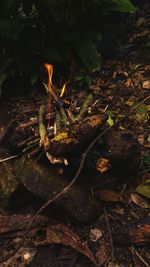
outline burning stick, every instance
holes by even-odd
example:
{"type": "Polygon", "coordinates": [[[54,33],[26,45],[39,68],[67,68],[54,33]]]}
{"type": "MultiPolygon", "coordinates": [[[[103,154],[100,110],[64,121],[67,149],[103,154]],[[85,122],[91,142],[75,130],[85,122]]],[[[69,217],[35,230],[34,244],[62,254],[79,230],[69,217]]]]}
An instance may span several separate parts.
{"type": "MultiPolygon", "coordinates": [[[[45,63],[44,65],[47,70],[48,74],[48,87],[44,84],[46,88],[48,95],[48,111],[50,114],[51,110],[51,97],[53,96],[54,99],[56,99],[54,100],[58,102],[58,99],[54,91],[53,85],[52,82],[53,68],[54,67],[50,64],[45,63]]],[[[49,130],[50,126],[50,117],[48,120],[48,125],[47,127],[49,130]]]]}

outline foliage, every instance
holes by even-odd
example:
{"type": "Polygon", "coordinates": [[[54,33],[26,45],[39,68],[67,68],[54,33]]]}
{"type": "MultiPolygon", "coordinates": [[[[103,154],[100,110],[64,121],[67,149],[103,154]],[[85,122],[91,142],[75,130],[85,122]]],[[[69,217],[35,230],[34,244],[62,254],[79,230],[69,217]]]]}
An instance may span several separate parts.
{"type": "Polygon", "coordinates": [[[43,63],[46,61],[51,63],[63,61],[69,61],[72,59],[82,62],[88,70],[93,71],[100,67],[100,61],[97,49],[97,44],[100,40],[101,36],[101,31],[102,25],[100,25],[102,18],[108,16],[113,12],[134,12],[136,9],[129,0],[73,0],[35,0],[0,0],[1,7],[0,12],[1,19],[0,22],[0,46],[1,50],[0,59],[0,87],[9,78],[18,76],[21,80],[34,85],[41,76],[43,63]]]}

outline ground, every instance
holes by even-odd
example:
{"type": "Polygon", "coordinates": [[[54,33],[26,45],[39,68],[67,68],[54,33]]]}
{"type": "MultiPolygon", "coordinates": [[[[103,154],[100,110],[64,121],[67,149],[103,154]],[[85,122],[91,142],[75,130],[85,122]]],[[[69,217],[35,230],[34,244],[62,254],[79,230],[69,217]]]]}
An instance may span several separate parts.
{"type": "MultiPolygon", "coordinates": [[[[69,87],[73,87],[65,98],[74,102],[81,103],[90,92],[94,96],[93,107],[94,112],[103,112],[107,114],[108,118],[105,128],[114,124],[119,132],[130,132],[139,142],[141,154],[140,159],[140,166],[132,173],[127,175],[122,173],[120,177],[114,175],[107,179],[102,175],[98,184],[95,184],[92,188],[91,194],[95,194],[102,205],[101,211],[92,223],[82,224],[71,218],[68,214],[64,213],[59,209],[46,209],[33,225],[26,239],[19,252],[5,263],[1,263],[1,266],[49,266],[53,267],[58,266],[70,266],[75,267],[94,266],[96,260],[99,266],[119,267],[140,266],[150,266],[150,204],[149,200],[150,194],[147,193],[149,184],[149,154],[150,140],[148,124],[149,114],[150,67],[148,63],[148,54],[147,50],[140,46],[140,32],[142,32],[144,37],[148,34],[148,21],[144,22],[139,16],[137,19],[138,27],[130,37],[128,41],[127,45],[132,44],[132,49],[126,54],[103,59],[101,69],[91,76],[92,84],[87,88],[80,89],[80,91],[74,90],[74,83],[69,87]],[[144,183],[147,187],[147,192],[140,188],[144,183]],[[141,103],[141,105],[131,114],[131,110],[141,103]],[[121,119],[126,116],[125,120],[121,119]],[[138,44],[135,48],[135,43],[138,44]]],[[[8,252],[12,252],[23,238],[23,232],[31,220],[31,218],[43,203],[41,199],[21,185],[17,186],[13,184],[14,191],[11,184],[12,191],[7,196],[8,202],[2,201],[0,221],[1,227],[0,233],[1,241],[0,245],[1,255],[5,256],[8,252]]],[[[0,119],[1,135],[11,119],[16,119],[18,124],[29,122],[31,115],[34,117],[38,114],[39,105],[44,102],[42,97],[34,92],[27,98],[10,99],[1,105],[2,111],[2,115],[0,119]]],[[[6,166],[8,171],[9,177],[12,175],[11,164],[6,166]]],[[[4,158],[4,146],[1,150],[1,157],[4,158]]],[[[5,155],[9,154],[5,148],[5,155]]],[[[88,110],[90,115],[91,110],[91,106],[88,110]]]]}

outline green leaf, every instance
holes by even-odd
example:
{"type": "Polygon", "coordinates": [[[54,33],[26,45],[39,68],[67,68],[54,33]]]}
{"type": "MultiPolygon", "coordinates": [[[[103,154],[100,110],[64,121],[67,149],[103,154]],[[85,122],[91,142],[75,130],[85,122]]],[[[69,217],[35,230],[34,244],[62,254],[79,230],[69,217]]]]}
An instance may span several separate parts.
{"type": "Polygon", "coordinates": [[[115,4],[114,8],[112,9],[120,12],[126,12],[124,13],[128,12],[126,13],[130,12],[128,13],[133,12],[131,13],[138,11],[138,8],[134,6],[131,2],[132,1],[126,0],[112,0],[112,3],[115,4]]]}
{"type": "Polygon", "coordinates": [[[107,116],[109,116],[107,122],[109,125],[109,126],[113,126],[114,125],[114,121],[110,115],[107,116]]]}
{"type": "Polygon", "coordinates": [[[83,63],[87,69],[93,72],[99,69],[100,67],[100,56],[98,54],[96,44],[91,40],[86,41],[88,42],[80,42],[75,45],[75,50],[78,55],[81,59],[83,63]]]}
{"type": "Polygon", "coordinates": [[[146,180],[145,182],[136,188],[136,192],[137,192],[142,195],[148,198],[150,198],[150,180],[146,180]]]}
{"type": "Polygon", "coordinates": [[[113,115],[114,117],[114,112],[112,110],[108,110],[107,109],[106,114],[112,117],[113,115]]]}
{"type": "Polygon", "coordinates": [[[145,165],[150,166],[150,156],[146,156],[148,157],[145,157],[144,156],[143,161],[145,165]]]}
{"type": "Polygon", "coordinates": [[[139,107],[139,109],[137,111],[138,114],[146,114],[148,111],[148,106],[146,105],[141,105],[141,107],[139,107]]]}

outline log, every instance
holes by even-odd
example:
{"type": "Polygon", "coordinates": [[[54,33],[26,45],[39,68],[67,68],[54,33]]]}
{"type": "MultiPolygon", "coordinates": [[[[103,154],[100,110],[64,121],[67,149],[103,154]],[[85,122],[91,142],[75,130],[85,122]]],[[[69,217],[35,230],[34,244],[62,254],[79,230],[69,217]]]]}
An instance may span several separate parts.
{"type": "Polygon", "coordinates": [[[108,174],[108,173],[114,176],[127,175],[135,174],[139,171],[141,154],[141,150],[140,145],[138,141],[134,136],[135,135],[131,132],[124,132],[116,130],[111,130],[113,131],[110,131],[100,139],[97,143],[95,147],[90,153],[88,156],[86,163],[87,168],[92,171],[96,170],[96,172],[100,175],[104,174],[108,174]],[[101,163],[101,159],[105,159],[104,160],[106,164],[106,171],[102,172],[100,168],[99,163],[101,163]]]}
{"type": "MultiPolygon", "coordinates": [[[[19,181],[31,192],[35,194],[41,198],[47,200],[54,197],[54,195],[63,190],[63,189],[69,182],[68,178],[59,174],[55,172],[50,167],[40,163],[37,163],[32,160],[24,160],[24,163],[21,159],[16,161],[15,167],[19,181]]],[[[77,184],[74,184],[68,192],[64,194],[61,198],[56,201],[56,204],[68,213],[71,217],[75,218],[78,222],[83,223],[89,223],[95,220],[99,216],[102,211],[101,203],[96,200],[91,194],[88,190],[86,190],[77,184]]]]}
{"type": "MultiPolygon", "coordinates": [[[[4,162],[0,164],[0,199],[1,199],[0,203],[0,207],[4,207],[3,208],[7,206],[9,198],[11,195],[16,189],[18,185],[18,181],[17,181],[15,173],[12,166],[11,162],[4,162]]],[[[0,158],[3,157],[3,158],[12,156],[11,155],[9,150],[4,149],[0,148],[0,158]]]]}
{"type": "Polygon", "coordinates": [[[57,133],[55,137],[50,140],[50,146],[49,153],[53,155],[58,156],[66,157],[71,155],[71,157],[78,153],[79,151],[82,152],[86,147],[89,143],[91,141],[94,139],[97,133],[100,129],[107,119],[107,116],[104,114],[98,114],[100,115],[95,115],[85,118],[78,122],[74,124],[70,125],[70,127],[62,129],[62,130],[57,133]]]}

